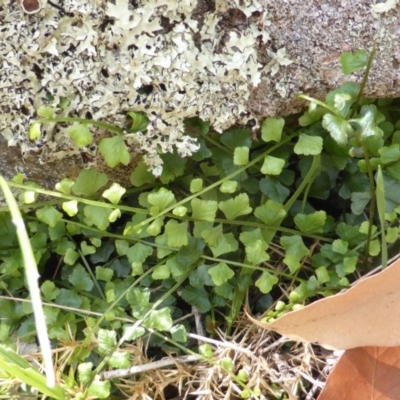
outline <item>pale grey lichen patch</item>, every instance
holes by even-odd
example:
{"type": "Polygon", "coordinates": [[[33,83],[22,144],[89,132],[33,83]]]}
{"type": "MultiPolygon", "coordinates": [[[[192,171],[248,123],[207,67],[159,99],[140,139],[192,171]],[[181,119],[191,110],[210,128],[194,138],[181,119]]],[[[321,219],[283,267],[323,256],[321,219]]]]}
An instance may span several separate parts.
{"type": "MultiPolygon", "coordinates": [[[[47,126],[44,135],[34,145],[26,140],[29,125],[36,116],[35,111],[47,97],[47,104],[57,106],[62,98],[67,98],[70,102],[68,107],[62,111],[63,115],[85,117],[89,112],[90,117],[124,126],[124,112],[129,110],[142,111],[148,115],[150,122],[146,134],[127,135],[126,139],[134,153],[140,151],[155,174],[160,174],[162,166],[157,147],[164,152],[172,152],[174,145],[182,156],[188,156],[198,149],[196,141],[184,134],[184,118],[197,116],[210,123],[218,133],[237,123],[245,124],[253,117],[247,107],[251,88],[257,86],[269,74],[274,75],[281,65],[288,65],[291,61],[283,48],[268,52],[270,63],[261,63],[256,47],[268,43],[268,14],[256,0],[229,0],[218,2],[216,10],[206,12],[199,17],[193,13],[197,5],[197,0],[143,1],[113,0],[64,0],[64,13],[48,4],[35,16],[26,16],[17,4],[1,8],[0,57],[2,73],[0,79],[0,109],[4,118],[0,119],[0,129],[12,145],[19,144],[23,150],[36,149],[43,159],[60,158],[67,152],[78,154],[83,149],[77,149],[69,139],[65,127],[47,126]],[[237,9],[245,24],[221,21],[222,16],[229,9],[237,9]]],[[[284,89],[276,88],[283,97],[284,89]]],[[[96,151],[95,147],[86,152],[96,151]]]]}

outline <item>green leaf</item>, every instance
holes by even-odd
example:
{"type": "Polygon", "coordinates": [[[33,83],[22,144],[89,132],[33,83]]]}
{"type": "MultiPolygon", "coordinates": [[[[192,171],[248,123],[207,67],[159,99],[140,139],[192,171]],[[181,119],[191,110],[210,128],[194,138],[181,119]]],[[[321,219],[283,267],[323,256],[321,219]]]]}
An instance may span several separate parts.
{"type": "Polygon", "coordinates": [[[169,206],[176,203],[175,197],[173,193],[165,188],[161,187],[158,191],[150,193],[147,198],[148,202],[152,205],[158,207],[159,211],[160,212],[164,210],[169,206]]]}
{"type": "Polygon", "coordinates": [[[64,258],[64,262],[68,265],[74,265],[76,261],[79,257],[79,253],[74,250],[70,248],[68,248],[65,253],[64,258]]]}
{"type": "Polygon", "coordinates": [[[221,366],[223,369],[223,370],[231,372],[233,371],[233,365],[234,367],[233,360],[229,357],[225,357],[219,362],[221,362],[221,366]]]}
{"type": "Polygon", "coordinates": [[[146,231],[149,235],[153,236],[157,236],[159,235],[164,224],[164,217],[158,217],[160,218],[156,218],[146,229],[146,231]]]}
{"type": "Polygon", "coordinates": [[[335,108],[343,118],[347,118],[349,114],[351,106],[356,100],[358,93],[359,89],[358,85],[354,82],[346,82],[336,89],[329,92],[326,97],[326,103],[330,106],[335,108]]]}
{"type": "Polygon", "coordinates": [[[41,293],[42,291],[44,297],[47,302],[50,302],[56,298],[59,294],[60,290],[55,286],[54,282],[47,280],[41,285],[41,293]]]}
{"type": "Polygon", "coordinates": [[[232,220],[239,216],[244,215],[251,213],[252,209],[249,205],[249,198],[246,193],[242,193],[235,197],[226,201],[220,202],[218,205],[219,209],[223,212],[228,220],[232,220]]]}
{"type": "MultiPolygon", "coordinates": [[[[361,233],[368,234],[369,228],[369,221],[364,221],[360,224],[359,229],[359,230],[361,233]]],[[[377,227],[376,225],[372,225],[372,235],[377,232],[377,227]]]]}
{"type": "Polygon", "coordinates": [[[64,202],[62,204],[62,209],[71,217],[75,216],[78,212],[78,202],[74,200],[70,200],[72,201],[64,202]]]}
{"type": "Polygon", "coordinates": [[[211,345],[207,343],[200,346],[199,345],[199,350],[200,354],[207,358],[211,358],[213,355],[213,350],[211,345]]]}
{"type": "Polygon", "coordinates": [[[15,174],[12,179],[12,181],[18,184],[22,184],[21,185],[24,183],[25,177],[22,173],[18,172],[20,173],[15,174]]]}
{"type": "Polygon", "coordinates": [[[162,265],[156,265],[151,276],[152,276],[152,279],[157,280],[161,280],[168,279],[171,275],[171,271],[168,265],[166,264],[162,265]]]}
{"type": "Polygon", "coordinates": [[[238,182],[234,181],[225,181],[221,184],[220,189],[220,191],[223,193],[233,193],[237,190],[238,184],[238,182]]]}
{"type": "Polygon", "coordinates": [[[389,243],[393,243],[398,239],[400,232],[399,227],[388,227],[387,229],[386,238],[386,242],[389,243]]]}
{"type": "Polygon", "coordinates": [[[64,97],[60,97],[59,108],[62,110],[66,109],[70,103],[70,99],[69,101],[68,99],[64,97]]]}
{"type": "Polygon", "coordinates": [[[269,293],[276,284],[278,283],[279,279],[275,276],[266,271],[264,271],[255,283],[255,286],[258,287],[261,292],[265,294],[269,293]]]}
{"type": "Polygon", "coordinates": [[[183,268],[187,269],[192,265],[197,262],[204,253],[204,249],[205,245],[204,240],[195,238],[189,236],[189,241],[188,245],[180,248],[178,253],[177,260],[178,264],[182,266],[183,268]]]}
{"type": "MultiPolygon", "coordinates": [[[[375,256],[379,255],[380,251],[380,244],[379,240],[373,240],[370,242],[369,249],[369,255],[371,256],[375,256]]],[[[355,266],[354,269],[355,271],[355,266]]]]}
{"type": "Polygon", "coordinates": [[[395,179],[398,181],[400,181],[400,161],[386,167],[387,172],[395,179]]]}
{"type": "Polygon", "coordinates": [[[155,243],[158,245],[157,250],[157,256],[160,260],[161,259],[174,252],[176,252],[172,249],[168,248],[167,243],[167,238],[165,234],[163,234],[155,237],[155,243]]]}
{"type": "Polygon", "coordinates": [[[194,306],[198,309],[200,313],[205,313],[211,310],[211,304],[209,300],[207,291],[202,287],[198,286],[194,287],[188,285],[182,292],[181,296],[189,304],[194,306]]]}
{"type": "Polygon", "coordinates": [[[54,118],[55,108],[42,105],[37,109],[37,113],[40,117],[48,119],[54,118]]]}
{"type": "Polygon", "coordinates": [[[88,145],[92,143],[93,139],[92,135],[89,130],[87,124],[82,124],[78,123],[70,127],[68,130],[69,135],[78,147],[83,147],[88,145]]]}
{"type": "Polygon", "coordinates": [[[51,206],[46,206],[42,208],[41,208],[36,211],[36,215],[39,220],[49,225],[49,226],[54,228],[61,219],[63,216],[63,214],[56,210],[55,207],[51,206]]]}
{"type": "Polygon", "coordinates": [[[371,193],[369,192],[353,192],[351,195],[351,208],[352,212],[356,215],[361,215],[364,211],[371,198],[371,193]]]}
{"type": "Polygon", "coordinates": [[[299,125],[303,127],[305,127],[313,124],[316,122],[321,120],[323,116],[327,111],[322,107],[318,106],[315,102],[311,102],[309,106],[309,108],[299,119],[299,125]]]}
{"type": "Polygon", "coordinates": [[[121,163],[124,165],[128,165],[130,161],[130,155],[124,142],[124,137],[122,134],[118,134],[110,138],[105,138],[101,139],[98,147],[99,151],[104,157],[106,162],[109,167],[113,168],[117,166],[121,163]]]}
{"type": "Polygon", "coordinates": [[[84,208],[85,222],[90,226],[95,225],[99,229],[103,231],[109,226],[110,222],[109,218],[112,212],[112,210],[108,208],[101,207],[92,205],[85,205],[84,208]]]}
{"type": "Polygon", "coordinates": [[[86,241],[82,241],[84,242],[81,242],[81,250],[84,256],[85,255],[92,254],[96,253],[96,248],[94,246],[88,245],[86,241]]]}
{"type": "Polygon", "coordinates": [[[41,132],[40,130],[41,124],[39,123],[34,123],[30,125],[29,132],[29,139],[31,140],[35,140],[41,136],[41,132]]]}
{"type": "Polygon", "coordinates": [[[174,153],[165,153],[160,156],[163,161],[163,170],[160,179],[163,184],[166,184],[173,180],[177,177],[183,175],[187,161],[188,160],[179,156],[175,150],[174,153]]]}
{"type": "Polygon", "coordinates": [[[165,226],[165,233],[167,237],[167,245],[170,247],[180,247],[184,246],[188,244],[188,223],[187,221],[180,223],[174,220],[169,220],[165,226]]]}
{"type": "Polygon", "coordinates": [[[150,302],[150,292],[148,288],[135,288],[130,289],[127,294],[126,298],[128,302],[132,308],[133,312],[138,312],[140,315],[144,315],[147,311],[150,305],[149,300],[150,302]]]}
{"type": "Polygon", "coordinates": [[[117,251],[117,254],[121,256],[124,255],[125,255],[129,248],[129,242],[126,240],[117,240],[119,239],[115,240],[115,247],[117,251]]]}
{"type": "Polygon", "coordinates": [[[322,266],[320,267],[318,267],[315,271],[317,279],[320,284],[322,284],[326,283],[330,281],[330,276],[328,271],[326,267],[322,266]]]}
{"type": "Polygon", "coordinates": [[[203,264],[202,264],[192,273],[190,274],[189,279],[191,286],[212,286],[214,285],[208,272],[209,268],[211,268],[211,266],[203,264]]]}
{"type": "Polygon", "coordinates": [[[196,198],[191,201],[192,212],[192,216],[194,219],[212,222],[215,220],[216,214],[218,208],[218,204],[216,201],[208,200],[201,200],[196,198]]]}
{"type": "Polygon", "coordinates": [[[81,297],[74,291],[66,289],[60,289],[59,295],[57,297],[55,303],[67,307],[80,308],[82,301],[81,297]]]}
{"type": "MultiPolygon", "coordinates": [[[[239,370],[237,374],[237,379],[240,381],[244,383],[248,381],[249,376],[249,372],[245,369],[243,368],[239,370]]],[[[248,397],[252,396],[251,395],[250,392],[248,397]]]]}
{"type": "Polygon", "coordinates": [[[187,332],[184,325],[180,324],[173,326],[170,331],[171,333],[172,340],[179,342],[186,342],[187,338],[187,332]]]}
{"type": "Polygon", "coordinates": [[[167,306],[159,310],[151,310],[149,317],[145,319],[143,323],[146,327],[154,329],[160,331],[167,331],[171,329],[173,323],[170,310],[167,306]]]}
{"type": "Polygon", "coordinates": [[[356,270],[356,266],[358,258],[359,257],[344,257],[343,262],[336,265],[335,269],[339,277],[343,277],[354,272],[356,270]]]}
{"type": "Polygon", "coordinates": [[[351,174],[343,174],[342,181],[342,186],[339,191],[339,195],[344,199],[350,199],[352,194],[356,192],[366,192],[370,191],[369,180],[365,173],[356,172],[351,174]]]}
{"type": "Polygon", "coordinates": [[[278,175],[281,173],[286,161],[280,158],[275,157],[271,156],[265,156],[263,164],[261,168],[261,172],[264,174],[269,175],[278,175]]]}
{"type": "Polygon", "coordinates": [[[97,379],[92,382],[92,383],[89,387],[87,393],[87,395],[91,397],[91,398],[106,399],[110,397],[111,385],[110,381],[101,381],[97,379]]]}
{"type": "Polygon", "coordinates": [[[206,177],[214,176],[218,176],[221,174],[217,165],[213,164],[211,166],[207,165],[209,164],[204,162],[200,164],[200,168],[202,172],[206,177]]]}
{"type": "Polygon", "coordinates": [[[128,111],[127,114],[132,120],[132,123],[130,128],[129,129],[129,133],[133,133],[146,130],[149,122],[148,118],[145,114],[140,112],[128,111]]]}
{"type": "Polygon", "coordinates": [[[95,264],[100,263],[105,263],[109,261],[111,255],[114,251],[115,249],[115,245],[114,247],[113,243],[108,241],[109,242],[105,242],[97,251],[96,254],[92,255],[90,258],[91,262],[95,264]]]}
{"type": "Polygon", "coordinates": [[[271,257],[265,252],[268,247],[264,240],[262,240],[258,239],[245,247],[246,257],[249,263],[256,265],[265,261],[268,261],[271,257]]]}
{"type": "Polygon", "coordinates": [[[252,143],[252,139],[250,131],[247,129],[235,129],[223,133],[220,138],[221,143],[222,143],[231,150],[233,150],[237,147],[251,147],[252,143]]]}
{"type": "Polygon", "coordinates": [[[199,147],[197,151],[192,153],[191,157],[194,161],[198,162],[210,157],[211,157],[212,152],[208,149],[204,139],[200,137],[197,137],[197,143],[199,147]]]}
{"type": "Polygon", "coordinates": [[[117,183],[114,182],[111,186],[111,187],[105,190],[102,195],[105,198],[109,200],[112,204],[117,205],[119,202],[121,198],[125,193],[126,191],[127,190],[117,183]]]}
{"type": "Polygon", "coordinates": [[[2,212],[0,215],[0,248],[6,248],[14,246],[18,246],[17,242],[18,244],[16,233],[15,226],[12,221],[9,213],[2,212]]]}
{"type": "Polygon", "coordinates": [[[350,123],[354,125],[364,140],[370,136],[375,136],[378,138],[383,138],[383,132],[378,126],[378,124],[385,120],[384,116],[380,113],[375,105],[363,105],[357,118],[349,120],[350,123]]]}
{"type": "Polygon", "coordinates": [[[258,228],[248,231],[244,231],[240,234],[239,239],[245,246],[249,246],[253,243],[258,240],[264,241],[265,246],[267,246],[267,243],[265,242],[260,228],[258,228]]]}
{"type": "Polygon", "coordinates": [[[283,204],[291,192],[289,189],[281,184],[277,178],[267,176],[266,178],[262,178],[259,184],[261,192],[265,194],[269,198],[275,202],[283,204]]]}
{"type": "Polygon", "coordinates": [[[328,113],[324,115],[322,122],[322,126],[329,132],[331,136],[339,146],[346,146],[348,142],[348,138],[352,135],[352,127],[344,118],[328,113]]]}
{"type": "Polygon", "coordinates": [[[95,275],[97,280],[107,282],[111,281],[111,280],[113,276],[114,272],[111,268],[107,268],[99,266],[97,266],[95,270],[95,275]]]}
{"type": "Polygon", "coordinates": [[[80,383],[85,384],[89,383],[93,376],[92,370],[93,366],[93,362],[85,362],[87,363],[82,363],[78,365],[78,379],[80,383]]]}
{"type": "Polygon", "coordinates": [[[213,282],[216,286],[220,286],[222,285],[234,276],[234,271],[230,268],[228,266],[225,262],[221,262],[215,266],[210,268],[208,271],[211,277],[213,282]]]}
{"type": "Polygon", "coordinates": [[[108,218],[111,223],[115,222],[118,218],[120,218],[122,214],[120,209],[118,208],[113,210],[112,210],[108,218]]]}
{"type": "Polygon", "coordinates": [[[298,141],[294,147],[294,152],[299,155],[319,155],[322,151],[323,143],[323,139],[318,136],[311,136],[301,133],[298,141]]]}
{"type": "Polygon", "coordinates": [[[280,243],[286,251],[284,260],[283,261],[289,268],[291,274],[294,274],[300,266],[300,260],[304,257],[310,254],[309,249],[305,246],[301,237],[302,236],[295,235],[291,236],[281,236],[280,243]]]}
{"type": "Polygon", "coordinates": [[[148,257],[153,253],[153,248],[150,246],[145,245],[141,243],[136,243],[136,244],[130,247],[125,253],[128,258],[129,262],[132,263],[138,262],[141,263],[145,262],[148,257]]]}
{"type": "Polygon", "coordinates": [[[238,248],[238,243],[235,238],[233,234],[234,233],[228,233],[223,235],[222,235],[214,246],[209,246],[212,252],[214,257],[218,257],[222,254],[223,254],[236,251],[238,248]]]}
{"type": "Polygon", "coordinates": [[[348,242],[344,241],[340,239],[337,239],[333,241],[332,246],[332,250],[336,252],[337,253],[344,255],[347,253],[348,249],[348,242]]]}
{"type": "Polygon", "coordinates": [[[201,118],[197,117],[190,117],[192,118],[187,118],[185,121],[186,127],[192,134],[192,132],[196,134],[205,135],[209,132],[210,125],[209,123],[202,120],[201,118]]]}
{"type": "Polygon", "coordinates": [[[324,225],[326,221],[327,216],[325,211],[318,211],[308,215],[302,214],[298,214],[294,217],[294,221],[296,225],[302,233],[310,234],[315,233],[322,233],[324,225]]]}
{"type": "Polygon", "coordinates": [[[187,208],[183,206],[178,206],[172,210],[172,213],[176,216],[183,217],[185,216],[187,212],[187,208]]]}
{"type": "Polygon", "coordinates": [[[289,299],[291,303],[297,303],[301,301],[310,296],[310,291],[307,286],[305,282],[301,282],[289,295],[289,299]]]}
{"type": "Polygon", "coordinates": [[[114,368],[123,368],[123,369],[127,368],[131,366],[130,357],[129,353],[127,352],[115,351],[112,355],[107,361],[108,365],[114,368]]]}
{"type": "Polygon", "coordinates": [[[84,267],[78,264],[79,265],[74,266],[74,268],[71,274],[68,279],[68,280],[74,287],[77,291],[86,291],[90,292],[92,289],[94,284],[90,276],[86,270],[85,271],[84,267]]]}
{"type": "Polygon", "coordinates": [[[131,276],[133,276],[142,275],[144,272],[142,263],[134,262],[135,263],[131,263],[131,268],[132,266],[131,272],[131,276]]]}
{"type": "Polygon", "coordinates": [[[249,148],[244,146],[245,147],[236,147],[234,151],[234,165],[239,166],[243,166],[248,164],[249,160],[249,148]]]}
{"type": "Polygon", "coordinates": [[[216,246],[218,242],[218,241],[223,235],[223,227],[221,223],[217,226],[209,229],[204,229],[201,233],[200,235],[205,241],[209,246],[216,246]]]}
{"type": "Polygon", "coordinates": [[[146,332],[146,331],[143,327],[131,325],[125,325],[123,326],[124,336],[125,340],[129,341],[133,341],[139,337],[143,336],[146,332]]]}
{"type": "Polygon", "coordinates": [[[400,189],[400,182],[394,179],[385,171],[382,171],[383,177],[385,199],[386,213],[393,212],[398,205],[400,205],[400,195],[399,197],[400,189]]]}
{"type": "Polygon", "coordinates": [[[281,139],[283,129],[285,122],[283,118],[267,118],[263,121],[261,130],[262,134],[262,139],[264,142],[268,142],[272,141],[279,142],[281,139]]]}
{"type": "Polygon", "coordinates": [[[200,178],[194,178],[196,179],[192,179],[190,183],[190,192],[192,193],[196,193],[202,190],[203,188],[203,180],[200,178]]]}
{"type": "Polygon", "coordinates": [[[76,195],[81,195],[86,197],[90,197],[94,195],[100,188],[106,184],[108,180],[106,175],[98,171],[94,168],[82,170],[81,171],[75,183],[72,187],[72,192],[76,195]]]}
{"type": "Polygon", "coordinates": [[[340,59],[342,71],[345,75],[348,75],[365,67],[366,67],[368,58],[365,50],[360,50],[353,52],[342,52],[340,59]]]}
{"type": "Polygon", "coordinates": [[[69,241],[67,238],[63,237],[57,241],[57,244],[55,252],[60,255],[65,255],[67,250],[70,249],[75,249],[75,244],[69,241]]]}
{"type": "Polygon", "coordinates": [[[136,166],[130,176],[130,180],[133,186],[138,187],[139,187],[146,184],[154,184],[156,178],[155,177],[148,169],[147,165],[142,161],[140,161],[136,166]]]}
{"type": "Polygon", "coordinates": [[[271,200],[267,200],[267,201],[264,205],[260,206],[255,209],[254,215],[261,220],[267,225],[271,226],[275,226],[275,224],[279,225],[281,220],[286,216],[286,212],[282,204],[277,203],[271,200]]]}
{"type": "Polygon", "coordinates": [[[383,147],[378,150],[381,157],[381,162],[384,164],[389,164],[398,161],[400,158],[400,145],[398,144],[391,144],[393,145],[383,147]]]}
{"type": "Polygon", "coordinates": [[[109,354],[113,350],[117,343],[116,338],[116,332],[111,330],[99,329],[98,336],[97,334],[98,349],[99,353],[105,355],[109,354]]]}

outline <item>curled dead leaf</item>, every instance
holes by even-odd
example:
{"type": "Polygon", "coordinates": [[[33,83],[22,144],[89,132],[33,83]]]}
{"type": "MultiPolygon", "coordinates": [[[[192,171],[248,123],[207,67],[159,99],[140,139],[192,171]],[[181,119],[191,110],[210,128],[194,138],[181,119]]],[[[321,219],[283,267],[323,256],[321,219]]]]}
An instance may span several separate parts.
{"type": "Polygon", "coordinates": [[[291,312],[271,323],[261,322],[249,316],[254,323],[266,329],[275,331],[293,340],[317,343],[326,348],[342,350],[366,346],[392,347],[400,345],[400,260],[397,260],[382,272],[363,280],[345,292],[317,301],[302,309],[291,312]]]}
{"type": "Polygon", "coordinates": [[[325,387],[318,398],[318,400],[335,400],[339,399],[354,400],[400,400],[400,347],[391,347],[387,348],[375,347],[362,347],[348,350],[341,357],[330,374],[325,387]]]}

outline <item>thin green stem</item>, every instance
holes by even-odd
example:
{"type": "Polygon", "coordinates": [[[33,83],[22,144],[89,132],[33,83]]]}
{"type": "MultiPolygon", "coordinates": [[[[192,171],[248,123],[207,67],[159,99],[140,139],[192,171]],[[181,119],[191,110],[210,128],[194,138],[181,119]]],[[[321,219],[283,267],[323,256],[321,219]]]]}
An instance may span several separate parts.
{"type": "Polygon", "coordinates": [[[110,131],[120,134],[123,134],[124,130],[123,129],[111,124],[108,124],[103,122],[81,118],[69,117],[55,117],[53,118],[44,118],[36,121],[36,123],[42,124],[49,123],[65,123],[63,122],[72,123],[79,123],[87,125],[91,125],[103,128],[110,131]]]}
{"type": "Polygon", "coordinates": [[[364,74],[362,82],[359,89],[358,94],[349,117],[350,119],[354,115],[357,109],[359,103],[361,99],[363,92],[368,80],[370,71],[375,54],[376,50],[376,44],[374,41],[373,45],[367,64],[365,74],[364,74]]]}

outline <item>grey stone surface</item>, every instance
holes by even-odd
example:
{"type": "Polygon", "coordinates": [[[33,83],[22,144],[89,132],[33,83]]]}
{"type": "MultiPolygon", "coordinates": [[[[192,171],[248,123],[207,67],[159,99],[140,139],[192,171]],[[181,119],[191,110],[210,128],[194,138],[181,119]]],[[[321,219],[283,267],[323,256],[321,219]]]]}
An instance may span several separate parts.
{"type": "Polygon", "coordinates": [[[285,47],[293,63],[281,69],[271,82],[263,81],[253,92],[248,106],[260,116],[285,115],[300,111],[306,104],[296,98],[298,93],[304,93],[324,100],[325,94],[347,80],[361,81],[362,73],[346,77],[340,72],[340,53],[364,49],[369,51],[376,40],[377,50],[365,95],[369,97],[400,97],[400,72],[399,68],[400,54],[400,6],[383,13],[374,13],[371,8],[375,1],[364,0],[356,1],[336,0],[308,1],[286,0],[282,1],[268,0],[260,0],[270,15],[271,25],[269,29],[271,40],[270,45],[278,48],[285,47]],[[282,98],[274,87],[280,80],[287,88],[287,96],[282,98]]]}

